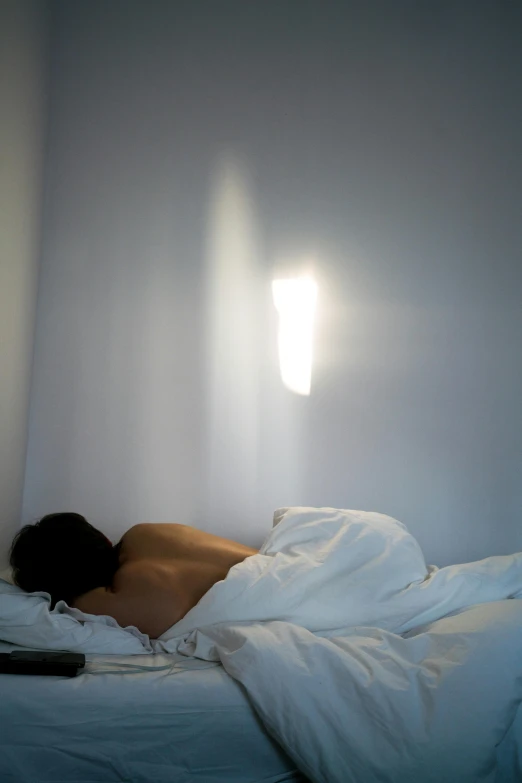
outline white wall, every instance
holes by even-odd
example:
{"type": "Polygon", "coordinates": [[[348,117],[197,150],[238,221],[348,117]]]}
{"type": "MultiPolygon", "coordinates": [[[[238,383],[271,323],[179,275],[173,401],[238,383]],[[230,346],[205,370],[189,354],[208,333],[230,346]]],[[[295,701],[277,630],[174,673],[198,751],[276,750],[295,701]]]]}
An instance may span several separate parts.
{"type": "Polygon", "coordinates": [[[139,520],[182,521],[258,544],[269,528],[272,508],[285,504],[329,505],[379,510],[402,519],[420,540],[430,561],[444,564],[522,548],[522,437],[521,396],[522,283],[520,197],[522,181],[521,10],[513,3],[309,2],[289,0],[257,2],[110,2],[57,2],[55,15],[48,188],[24,520],[60,509],[78,510],[115,537],[139,520]],[[311,398],[294,397],[279,384],[269,280],[281,269],[299,269],[311,259],[320,287],[315,373],[311,398]]]}
{"type": "Polygon", "coordinates": [[[5,565],[10,542],[20,522],[27,441],[27,426],[37,287],[43,152],[45,117],[45,51],[47,28],[45,3],[37,0],[0,0],[0,566],[5,565]]]}

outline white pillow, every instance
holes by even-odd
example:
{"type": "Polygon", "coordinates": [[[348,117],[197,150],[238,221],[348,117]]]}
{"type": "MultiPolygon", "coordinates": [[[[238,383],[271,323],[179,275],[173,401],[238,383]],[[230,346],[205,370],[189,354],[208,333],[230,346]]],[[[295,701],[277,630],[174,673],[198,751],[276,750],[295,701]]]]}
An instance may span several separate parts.
{"type": "Polygon", "coordinates": [[[43,592],[27,593],[17,586],[9,583],[3,575],[0,584],[0,639],[10,643],[36,649],[51,650],[65,650],[73,652],[108,654],[141,654],[153,652],[149,637],[132,627],[122,629],[112,617],[87,615],[69,607],[62,600],[50,611],[50,595],[43,592]]]}

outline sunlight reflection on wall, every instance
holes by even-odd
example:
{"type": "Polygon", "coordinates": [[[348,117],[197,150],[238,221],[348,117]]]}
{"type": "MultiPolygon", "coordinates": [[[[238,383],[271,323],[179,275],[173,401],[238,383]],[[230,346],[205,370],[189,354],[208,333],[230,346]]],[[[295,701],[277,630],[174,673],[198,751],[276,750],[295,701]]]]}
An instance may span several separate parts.
{"type": "Polygon", "coordinates": [[[234,159],[229,157],[221,162],[214,180],[211,201],[208,245],[206,342],[207,348],[207,423],[204,449],[206,465],[208,511],[234,517],[240,508],[243,515],[253,511],[258,470],[259,406],[259,278],[257,253],[258,241],[246,168],[234,159]]]}
{"type": "MultiPolygon", "coordinates": [[[[299,503],[302,493],[302,445],[300,437],[300,408],[294,395],[289,395],[280,380],[277,354],[276,319],[271,292],[274,265],[262,252],[261,236],[255,209],[255,193],[247,166],[233,157],[223,159],[218,167],[212,184],[206,271],[206,371],[205,375],[206,419],[204,423],[203,470],[206,482],[199,526],[204,528],[208,520],[226,521],[228,535],[258,546],[261,542],[249,536],[249,527],[254,531],[259,520],[270,521],[274,507],[299,503]]],[[[278,273],[288,269],[276,265],[278,273]]]]}
{"type": "Polygon", "coordinates": [[[311,384],[313,341],[313,330],[317,292],[317,284],[309,276],[290,279],[275,279],[272,284],[274,303],[279,315],[278,346],[282,381],[286,387],[297,394],[310,395],[311,384]]]}

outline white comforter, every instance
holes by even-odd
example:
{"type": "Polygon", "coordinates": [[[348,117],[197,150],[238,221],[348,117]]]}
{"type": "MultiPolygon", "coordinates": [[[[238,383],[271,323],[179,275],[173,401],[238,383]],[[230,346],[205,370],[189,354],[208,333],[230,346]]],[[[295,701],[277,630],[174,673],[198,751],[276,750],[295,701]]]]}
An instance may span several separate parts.
{"type": "Polygon", "coordinates": [[[440,569],[426,565],[420,547],[401,523],[379,514],[351,511],[293,508],[276,512],[275,526],[258,555],[233,568],[225,580],[215,585],[197,606],[155,643],[156,649],[181,652],[209,660],[220,660],[227,671],[243,684],[262,721],[313,783],[514,783],[522,777],[516,744],[510,762],[499,758],[497,745],[502,748],[522,698],[522,601],[506,599],[522,595],[522,554],[518,554],[440,569]]]}
{"type": "Polygon", "coordinates": [[[513,742],[509,759],[505,741],[522,698],[522,602],[517,600],[480,605],[439,621],[405,638],[377,628],[343,629],[327,640],[293,624],[280,622],[215,626],[197,632],[197,647],[217,654],[226,670],[243,685],[261,719],[303,773],[314,783],[515,783],[522,780],[521,750],[522,736],[513,742]]]}
{"type": "Polygon", "coordinates": [[[384,515],[370,512],[296,507],[277,511],[274,517],[274,526],[258,554],[232,568],[226,579],[215,584],[188,614],[152,644],[160,651],[191,653],[192,631],[215,623],[284,620],[303,627],[313,632],[325,632],[348,626],[374,626],[401,634],[419,625],[431,622],[452,612],[475,604],[515,597],[522,593],[522,554],[492,557],[477,562],[441,568],[426,565],[420,546],[401,522],[384,515]]]}

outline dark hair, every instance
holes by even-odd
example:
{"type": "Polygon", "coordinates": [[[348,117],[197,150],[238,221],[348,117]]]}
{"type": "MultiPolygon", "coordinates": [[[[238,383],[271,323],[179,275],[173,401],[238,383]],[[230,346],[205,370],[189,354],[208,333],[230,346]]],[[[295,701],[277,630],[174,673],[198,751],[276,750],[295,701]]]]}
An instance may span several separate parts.
{"type": "Polygon", "coordinates": [[[10,564],[13,569],[13,579],[18,586],[29,592],[43,591],[51,594],[51,609],[60,599],[70,604],[82,594],[97,587],[109,586],[118,567],[118,551],[102,532],[93,527],[83,516],[75,513],[56,513],[44,516],[39,522],[24,526],[14,538],[10,552],[10,564]]]}

